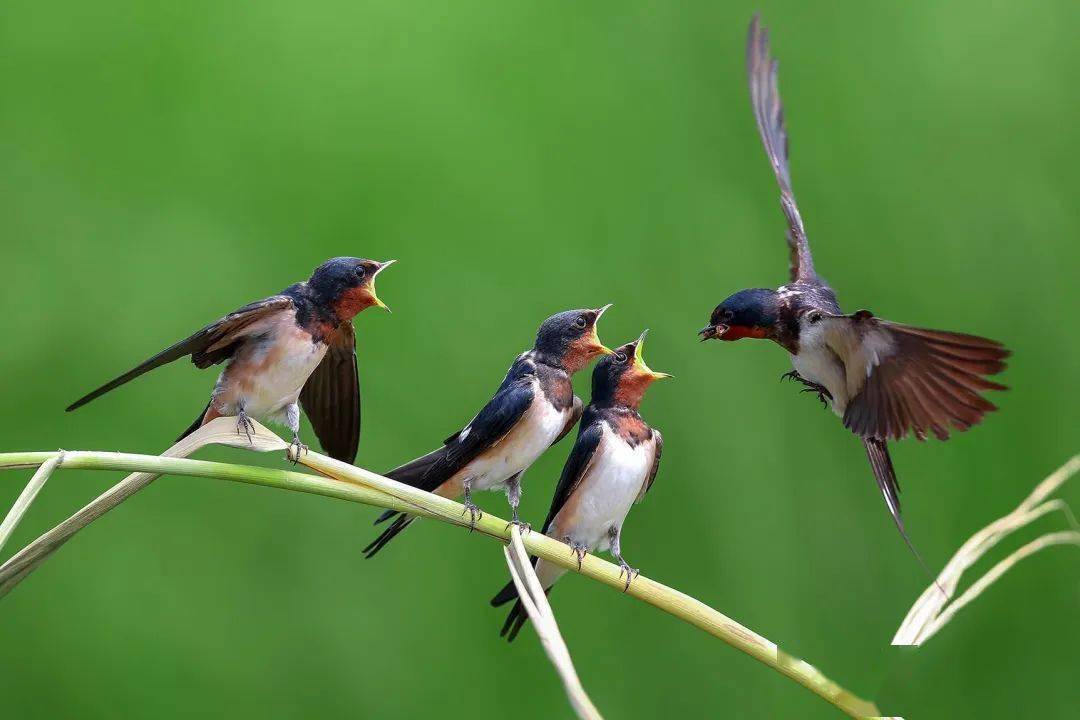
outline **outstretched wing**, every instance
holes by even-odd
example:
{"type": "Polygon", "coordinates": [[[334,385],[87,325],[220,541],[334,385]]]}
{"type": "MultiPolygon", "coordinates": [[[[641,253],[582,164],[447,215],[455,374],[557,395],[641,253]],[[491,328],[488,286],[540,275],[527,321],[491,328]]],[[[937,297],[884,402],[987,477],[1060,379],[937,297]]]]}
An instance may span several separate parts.
{"type": "Polygon", "coordinates": [[[844,425],[860,436],[888,440],[900,439],[910,432],[922,441],[930,431],[940,440],[948,439],[950,427],[963,431],[980,422],[983,416],[997,407],[979,394],[988,390],[1006,390],[1004,385],[985,379],[1004,370],[1009,351],[996,341],[965,334],[919,328],[881,320],[863,310],[852,315],[823,318],[829,345],[845,362],[850,399],[843,414],[844,425]]]}
{"type": "Polygon", "coordinates": [[[355,332],[351,322],[345,322],[331,335],[326,338],[328,349],[323,359],[304,385],[299,400],[323,448],[331,457],[350,464],[354,462],[357,452],[360,429],[360,396],[355,348],[355,332]]]}
{"type": "Polygon", "coordinates": [[[747,43],[747,71],[752,106],[761,138],[780,187],[782,208],[788,224],[787,238],[790,255],[790,277],[792,281],[815,281],[816,277],[804,226],[792,191],[788,160],[788,142],[777,78],[778,62],[770,57],[768,31],[761,26],[759,16],[755,14],[750,24],[747,43]]]}
{"type": "Polygon", "coordinates": [[[190,354],[193,363],[201,369],[223,362],[231,357],[240,343],[246,338],[266,331],[268,321],[273,319],[278,313],[295,311],[291,297],[280,295],[270,297],[245,306],[148,359],[139,365],[74,402],[65,409],[71,411],[151,370],[190,354]]]}
{"type": "Polygon", "coordinates": [[[542,528],[542,532],[546,533],[555,517],[575,491],[588,472],[602,439],[602,423],[598,422],[583,424],[573,448],[565,464],[550,507],[549,513],[542,528]]]}
{"type": "Polygon", "coordinates": [[[636,503],[640,503],[651,488],[657,476],[663,449],[663,437],[659,431],[653,429],[653,458],[650,470],[635,501],[636,503]]]}

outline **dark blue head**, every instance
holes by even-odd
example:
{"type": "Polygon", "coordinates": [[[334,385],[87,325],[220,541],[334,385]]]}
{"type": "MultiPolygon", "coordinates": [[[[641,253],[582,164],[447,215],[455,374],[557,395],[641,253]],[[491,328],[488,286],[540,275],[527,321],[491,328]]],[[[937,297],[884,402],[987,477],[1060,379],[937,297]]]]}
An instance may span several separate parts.
{"type": "Polygon", "coordinates": [[[376,306],[389,309],[377,296],[375,290],[375,277],[395,260],[382,262],[350,257],[339,257],[328,260],[315,269],[307,284],[317,304],[330,308],[340,320],[348,320],[367,307],[376,306]]]}
{"type": "Polygon", "coordinates": [[[562,312],[552,316],[543,322],[538,331],[534,349],[549,363],[560,366],[568,372],[573,373],[583,369],[594,357],[612,352],[600,342],[596,330],[596,325],[600,317],[611,305],[596,309],[581,309],[562,312]]]}
{"type": "Polygon", "coordinates": [[[745,337],[764,338],[771,338],[775,337],[779,319],[779,297],[775,290],[758,288],[742,290],[725,299],[713,312],[708,326],[699,331],[703,341],[708,339],[737,340],[745,337]]]}

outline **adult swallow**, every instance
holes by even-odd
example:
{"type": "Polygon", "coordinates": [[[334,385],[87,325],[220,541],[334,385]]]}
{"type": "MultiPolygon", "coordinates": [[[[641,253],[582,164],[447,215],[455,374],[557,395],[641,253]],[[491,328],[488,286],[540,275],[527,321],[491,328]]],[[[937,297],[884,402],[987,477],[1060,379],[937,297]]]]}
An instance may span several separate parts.
{"type": "Polygon", "coordinates": [[[791,281],[777,289],[747,289],[733,294],[714,309],[708,326],[700,331],[703,340],[714,339],[732,341],[747,337],[772,340],[789,352],[795,370],[785,375],[803,383],[840,417],[844,425],[861,438],[875,477],[900,534],[914,552],[901,518],[899,488],[886,443],[911,434],[923,441],[931,432],[940,440],[948,439],[950,427],[963,432],[997,408],[979,394],[983,391],[1007,389],[985,378],[1003,371],[1009,351],[996,341],[966,334],[919,328],[879,319],[866,309],[843,315],[833,291],[815,271],[804,227],[792,190],[788,164],[788,143],[777,81],[777,62],[770,57],[767,33],[755,15],[748,30],[747,61],[751,101],[758,129],[780,188],[781,204],[787,223],[791,281]]]}
{"type": "Polygon", "coordinates": [[[298,450],[306,447],[299,441],[300,405],[304,408],[324,449],[334,458],[351,463],[356,457],[360,425],[360,399],[352,318],[368,306],[387,307],[375,294],[375,277],[395,261],[380,262],[341,256],[319,265],[308,280],[290,286],[278,294],[244,306],[164,350],[73,403],[66,410],[71,411],[153,369],[188,355],[199,369],[226,362],[205,409],[179,437],[183,438],[219,416],[238,417],[237,431],[251,433],[251,416],[284,423],[293,432],[293,444],[298,450]]]}
{"type": "MultiPolygon", "coordinates": [[[[619,564],[628,589],[638,571],[627,563],[621,553],[621,534],[623,525],[632,505],[642,500],[655,482],[664,443],[660,432],[649,426],[639,414],[639,406],[647,388],[654,382],[669,375],[652,371],[643,360],[642,351],[645,335],[644,331],[637,340],[619,347],[613,354],[600,360],[593,372],[591,403],[584,411],[577,439],[565,465],[542,533],[567,543],[580,564],[585,554],[595,550],[609,550],[619,564]]],[[[512,642],[528,618],[514,584],[510,582],[490,601],[495,608],[516,599],[500,633],[512,642]]],[[[566,571],[561,567],[533,557],[535,571],[546,593],[566,571]]]]}
{"type": "MultiPolygon", "coordinates": [[[[517,357],[494,396],[464,429],[449,436],[440,448],[386,473],[386,477],[449,498],[464,496],[464,504],[474,523],[482,514],[472,500],[472,493],[481,490],[505,490],[515,523],[520,524],[518,517],[522,475],[544,451],[564,437],[581,417],[582,402],[573,392],[571,377],[599,355],[611,353],[598,339],[596,323],[610,305],[601,308],[565,311],[546,319],[539,328],[533,348],[517,357]]],[[[416,519],[412,516],[388,510],[376,520],[376,524],[395,517],[394,522],[363,551],[369,559],[416,519]]]]}

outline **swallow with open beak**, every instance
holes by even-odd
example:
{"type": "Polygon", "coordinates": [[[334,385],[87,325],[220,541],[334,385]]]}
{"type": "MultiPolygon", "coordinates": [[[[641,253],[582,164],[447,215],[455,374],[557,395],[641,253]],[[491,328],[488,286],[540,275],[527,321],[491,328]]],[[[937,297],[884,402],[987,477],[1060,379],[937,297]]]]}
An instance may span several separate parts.
{"type": "MultiPolygon", "coordinates": [[[[544,451],[564,437],[582,415],[582,402],[574,395],[571,380],[573,374],[583,369],[597,356],[612,352],[599,341],[596,329],[597,322],[610,305],[597,309],[578,309],[559,313],[545,320],[539,328],[534,346],[515,360],[495,395],[463,429],[449,436],[441,447],[430,453],[386,473],[386,477],[449,498],[463,497],[473,525],[482,514],[472,499],[473,492],[481,490],[505,490],[513,515],[513,522],[520,525],[518,514],[522,475],[544,451]]],[[[394,522],[363,551],[370,558],[415,520],[414,516],[387,511],[376,520],[376,524],[393,518],[394,522]]]]}
{"type": "Polygon", "coordinates": [[[324,449],[334,458],[351,463],[356,457],[360,426],[360,399],[352,318],[367,307],[375,306],[387,309],[375,292],[375,277],[395,261],[380,262],[349,257],[337,257],[320,264],[307,281],[291,285],[278,294],[244,306],[168,348],[73,403],[66,410],[71,411],[153,369],[188,355],[199,369],[226,362],[205,409],[179,438],[184,437],[218,416],[237,417],[237,432],[251,433],[251,416],[285,424],[293,433],[293,445],[298,452],[306,447],[299,439],[300,406],[304,408],[324,449]]]}
{"type": "Polygon", "coordinates": [[[886,443],[912,434],[921,441],[931,432],[940,440],[948,439],[950,429],[967,430],[996,408],[980,394],[984,391],[1007,388],[986,378],[1002,371],[1009,353],[999,342],[972,335],[913,327],[877,318],[867,309],[844,315],[831,288],[815,271],[804,227],[792,190],[788,162],[788,141],[777,81],[777,63],[770,56],[767,32],[755,15],[750,26],[747,49],[748,76],[752,106],[766,153],[779,184],[790,254],[790,281],[777,289],[746,289],[729,296],[713,310],[708,326],[700,331],[701,338],[732,341],[744,338],[772,339],[789,353],[795,370],[785,375],[805,385],[842,419],[843,425],[861,438],[874,474],[898,530],[914,553],[901,518],[898,484],[886,443]]]}
{"type": "MultiPolygon", "coordinates": [[[[642,500],[655,482],[664,443],[660,432],[649,426],[639,414],[639,406],[646,390],[656,380],[672,376],[652,371],[643,359],[644,331],[637,340],[623,345],[597,363],[592,379],[592,399],[582,416],[578,437],[565,465],[542,533],[568,544],[579,565],[587,552],[608,549],[619,563],[627,590],[639,571],[628,564],[621,554],[621,534],[623,525],[632,505],[642,500]]],[[[516,599],[500,633],[512,642],[528,618],[514,584],[510,582],[490,601],[495,608],[516,599]]],[[[561,567],[534,557],[531,562],[546,593],[566,571],[561,567]]]]}

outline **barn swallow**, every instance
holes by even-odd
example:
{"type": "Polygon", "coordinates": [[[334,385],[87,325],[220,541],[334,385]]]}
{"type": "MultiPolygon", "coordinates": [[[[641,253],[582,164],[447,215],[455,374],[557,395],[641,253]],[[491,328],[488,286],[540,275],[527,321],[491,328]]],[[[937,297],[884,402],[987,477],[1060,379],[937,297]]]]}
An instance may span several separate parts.
{"type": "MultiPolygon", "coordinates": [[[[623,524],[633,504],[641,501],[653,485],[658,471],[663,445],[662,435],[645,422],[639,413],[639,406],[646,390],[654,381],[671,375],[652,371],[644,361],[642,352],[645,332],[638,339],[622,346],[598,362],[592,376],[592,399],[583,414],[578,437],[565,464],[542,533],[568,544],[579,565],[587,552],[607,549],[619,563],[627,590],[639,571],[627,563],[621,553],[621,535],[623,524]]],[[[516,599],[500,634],[512,642],[528,618],[514,584],[510,582],[490,601],[495,608],[516,599]]],[[[534,569],[546,593],[566,571],[561,567],[533,557],[534,569]]]]}
{"type": "Polygon", "coordinates": [[[795,370],[784,375],[804,384],[842,419],[843,425],[861,438],[878,485],[901,536],[914,552],[900,516],[899,489],[886,442],[901,439],[910,433],[924,441],[929,431],[942,441],[948,439],[950,427],[965,431],[997,408],[979,394],[987,390],[1006,390],[1004,386],[985,378],[1003,371],[1009,351],[996,341],[960,333],[920,328],[879,319],[866,309],[848,315],[841,312],[835,293],[815,271],[804,227],[792,190],[788,162],[788,141],[777,82],[777,64],[769,52],[768,35],[755,14],[749,29],[747,59],[751,101],[760,135],[780,188],[781,206],[786,219],[790,262],[790,281],[777,289],[747,289],[733,294],[714,309],[708,326],[700,331],[701,338],[732,341],[747,337],[773,340],[788,352],[795,370]]]}
{"type": "Polygon", "coordinates": [[[375,293],[375,277],[395,261],[382,262],[339,256],[319,265],[308,280],[290,286],[278,294],[244,306],[168,348],[73,403],[66,410],[71,411],[153,369],[188,355],[199,369],[226,362],[205,409],[178,440],[219,416],[237,417],[237,432],[252,432],[251,417],[266,418],[286,425],[292,432],[296,450],[307,449],[299,440],[300,406],[304,408],[325,451],[336,459],[352,463],[356,456],[360,426],[360,400],[352,318],[370,306],[388,309],[375,293]]]}
{"type": "MultiPolygon", "coordinates": [[[[494,396],[464,429],[449,436],[441,448],[386,473],[386,477],[449,498],[464,496],[464,504],[473,524],[482,514],[472,500],[472,492],[482,490],[505,490],[515,524],[521,525],[518,516],[522,475],[544,451],[564,437],[582,416],[582,402],[573,392],[571,377],[590,363],[594,357],[612,352],[600,342],[596,330],[596,323],[610,305],[596,309],[583,309],[561,312],[545,320],[539,328],[533,348],[517,357],[494,396]]],[[[363,551],[370,558],[415,520],[414,516],[387,511],[376,520],[376,524],[395,517],[394,522],[363,551]]]]}

